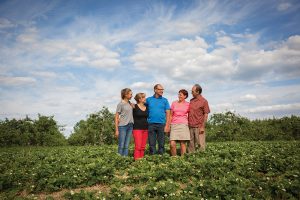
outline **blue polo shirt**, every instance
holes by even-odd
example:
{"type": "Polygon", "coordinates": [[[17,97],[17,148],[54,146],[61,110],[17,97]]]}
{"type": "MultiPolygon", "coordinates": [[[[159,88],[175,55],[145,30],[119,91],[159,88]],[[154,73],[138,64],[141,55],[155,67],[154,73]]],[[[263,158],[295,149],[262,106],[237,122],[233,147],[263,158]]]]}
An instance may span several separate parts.
{"type": "Polygon", "coordinates": [[[148,108],[148,123],[156,123],[165,124],[166,122],[166,110],[170,110],[170,106],[168,100],[165,98],[161,96],[157,98],[156,98],[154,94],[152,97],[148,97],[146,100],[146,105],[148,108]]]}

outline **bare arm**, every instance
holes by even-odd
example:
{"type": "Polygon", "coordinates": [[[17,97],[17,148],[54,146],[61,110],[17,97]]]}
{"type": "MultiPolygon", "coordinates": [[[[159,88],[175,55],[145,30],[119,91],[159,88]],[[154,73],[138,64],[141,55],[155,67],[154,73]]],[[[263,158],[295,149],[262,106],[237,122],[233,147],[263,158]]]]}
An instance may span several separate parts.
{"type": "Polygon", "coordinates": [[[205,125],[206,123],[208,118],[208,114],[205,114],[204,117],[204,127],[205,129],[205,125]]]}
{"type": "Polygon", "coordinates": [[[203,134],[205,131],[205,126],[208,118],[208,114],[204,114],[204,119],[203,124],[200,128],[200,134],[203,134]]]}
{"type": "Polygon", "coordinates": [[[166,123],[164,131],[166,132],[170,132],[170,118],[171,120],[170,110],[166,110],[166,123]]]}
{"type": "Polygon", "coordinates": [[[119,121],[119,113],[116,113],[115,116],[115,137],[118,137],[119,133],[118,129],[119,121]]]}
{"type": "Polygon", "coordinates": [[[172,120],[173,112],[174,111],[170,110],[169,120],[169,124],[170,124],[172,120]]]}

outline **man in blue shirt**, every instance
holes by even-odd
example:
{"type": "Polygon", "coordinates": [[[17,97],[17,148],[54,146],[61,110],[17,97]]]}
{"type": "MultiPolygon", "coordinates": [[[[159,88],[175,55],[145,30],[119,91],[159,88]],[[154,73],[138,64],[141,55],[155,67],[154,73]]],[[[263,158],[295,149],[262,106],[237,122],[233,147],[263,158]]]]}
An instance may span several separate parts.
{"type": "Polygon", "coordinates": [[[154,85],[154,90],[155,94],[151,97],[146,98],[146,105],[148,109],[148,138],[150,149],[150,153],[151,155],[156,154],[156,139],[158,142],[158,153],[162,155],[165,151],[164,147],[165,143],[165,137],[164,133],[170,131],[170,106],[168,101],[166,98],[162,97],[164,89],[163,89],[162,85],[158,84],[154,85]]]}

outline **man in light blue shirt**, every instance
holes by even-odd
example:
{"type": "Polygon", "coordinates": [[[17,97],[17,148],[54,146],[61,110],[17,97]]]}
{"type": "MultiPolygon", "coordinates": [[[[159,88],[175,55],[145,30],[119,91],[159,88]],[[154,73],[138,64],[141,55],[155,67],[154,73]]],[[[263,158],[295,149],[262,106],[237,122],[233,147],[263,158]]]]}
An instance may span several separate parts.
{"type": "Polygon", "coordinates": [[[146,98],[146,105],[148,109],[149,114],[148,115],[148,138],[150,149],[150,153],[151,155],[156,154],[156,139],[158,142],[158,154],[163,154],[165,150],[164,148],[165,142],[165,132],[169,132],[170,122],[170,106],[168,101],[166,98],[162,97],[164,89],[163,89],[162,85],[158,84],[154,85],[154,90],[155,94],[151,97],[146,98]]]}

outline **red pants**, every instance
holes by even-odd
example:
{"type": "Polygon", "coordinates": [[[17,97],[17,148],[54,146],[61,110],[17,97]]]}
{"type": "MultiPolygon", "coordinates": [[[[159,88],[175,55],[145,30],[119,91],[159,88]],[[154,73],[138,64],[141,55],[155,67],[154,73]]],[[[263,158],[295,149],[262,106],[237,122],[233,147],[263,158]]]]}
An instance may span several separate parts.
{"type": "Polygon", "coordinates": [[[135,146],[134,151],[134,159],[136,160],[140,158],[143,158],[144,156],[145,149],[147,141],[148,135],[148,130],[133,130],[133,134],[135,146]]]}

